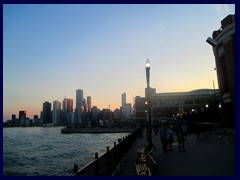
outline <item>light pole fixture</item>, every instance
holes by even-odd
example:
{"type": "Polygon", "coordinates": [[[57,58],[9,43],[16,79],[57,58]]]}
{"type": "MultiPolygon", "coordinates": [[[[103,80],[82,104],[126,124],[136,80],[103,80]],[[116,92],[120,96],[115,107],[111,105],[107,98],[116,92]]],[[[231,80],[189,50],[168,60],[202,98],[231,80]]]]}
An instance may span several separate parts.
{"type": "Polygon", "coordinates": [[[145,64],[146,73],[147,87],[147,100],[148,114],[147,129],[147,140],[148,142],[152,142],[151,127],[152,129],[151,124],[151,110],[150,95],[150,62],[148,58],[145,64]]]}

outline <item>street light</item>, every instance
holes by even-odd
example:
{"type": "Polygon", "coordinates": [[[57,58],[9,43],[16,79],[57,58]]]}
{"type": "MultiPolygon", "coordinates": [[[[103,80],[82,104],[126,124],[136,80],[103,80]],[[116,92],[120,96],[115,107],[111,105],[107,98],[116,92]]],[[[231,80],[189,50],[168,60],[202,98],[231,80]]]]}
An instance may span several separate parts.
{"type": "Polygon", "coordinates": [[[150,103],[151,105],[150,100],[150,62],[147,58],[147,60],[145,64],[146,73],[147,87],[147,100],[148,104],[147,102],[148,108],[148,115],[147,130],[147,140],[148,142],[152,142],[151,127],[151,107],[150,103]]]}

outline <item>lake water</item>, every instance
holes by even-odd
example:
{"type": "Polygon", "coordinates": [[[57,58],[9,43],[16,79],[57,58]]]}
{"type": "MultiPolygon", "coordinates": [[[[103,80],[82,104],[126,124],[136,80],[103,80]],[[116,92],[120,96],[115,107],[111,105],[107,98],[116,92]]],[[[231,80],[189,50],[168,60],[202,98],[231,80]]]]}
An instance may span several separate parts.
{"type": "Polygon", "coordinates": [[[93,160],[97,151],[99,156],[105,152],[107,146],[112,147],[119,138],[125,137],[128,133],[116,133],[94,134],[84,134],[80,133],[74,134],[61,134],[60,130],[62,127],[18,127],[14,128],[3,128],[3,175],[6,176],[71,176],[73,165],[75,163],[82,167],[93,160]]]}

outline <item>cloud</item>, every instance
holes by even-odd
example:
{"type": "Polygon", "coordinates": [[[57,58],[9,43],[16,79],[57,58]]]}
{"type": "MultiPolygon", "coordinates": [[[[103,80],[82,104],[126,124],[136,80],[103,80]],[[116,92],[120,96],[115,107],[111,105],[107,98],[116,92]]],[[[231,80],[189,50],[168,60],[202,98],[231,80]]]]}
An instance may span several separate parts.
{"type": "Polygon", "coordinates": [[[228,12],[229,10],[229,6],[226,4],[215,4],[214,7],[217,11],[218,12],[220,13],[224,11],[228,12]]]}

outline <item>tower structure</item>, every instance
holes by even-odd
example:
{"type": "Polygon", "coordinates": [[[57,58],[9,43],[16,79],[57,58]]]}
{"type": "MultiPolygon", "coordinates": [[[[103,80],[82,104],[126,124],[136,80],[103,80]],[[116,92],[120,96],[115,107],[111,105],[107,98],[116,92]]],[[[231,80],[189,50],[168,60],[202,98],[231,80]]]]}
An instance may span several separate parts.
{"type": "Polygon", "coordinates": [[[88,112],[91,112],[92,104],[92,98],[89,96],[87,96],[87,106],[88,112]]]}
{"type": "Polygon", "coordinates": [[[60,124],[61,110],[61,103],[58,101],[53,101],[53,116],[52,120],[53,124],[60,124]]]}
{"type": "Polygon", "coordinates": [[[50,103],[47,101],[43,103],[43,112],[42,110],[43,114],[42,120],[43,124],[52,123],[52,119],[51,108],[51,103],[50,103]]]}

